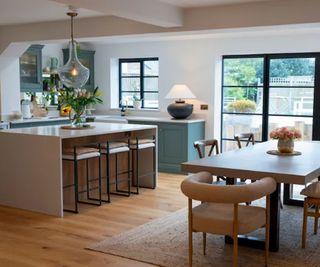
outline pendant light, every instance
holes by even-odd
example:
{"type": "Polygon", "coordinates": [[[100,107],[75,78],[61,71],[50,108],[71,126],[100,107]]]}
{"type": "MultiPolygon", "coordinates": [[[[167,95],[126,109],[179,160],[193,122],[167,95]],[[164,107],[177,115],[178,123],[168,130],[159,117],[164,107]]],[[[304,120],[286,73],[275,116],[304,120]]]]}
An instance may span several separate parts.
{"type": "Polygon", "coordinates": [[[64,85],[69,88],[80,88],[86,83],[89,78],[89,69],[82,65],[77,56],[77,42],[74,40],[73,35],[73,18],[78,15],[76,11],[71,11],[66,14],[71,17],[71,40],[69,43],[69,58],[66,64],[58,69],[58,74],[60,79],[63,84],[64,85]]]}

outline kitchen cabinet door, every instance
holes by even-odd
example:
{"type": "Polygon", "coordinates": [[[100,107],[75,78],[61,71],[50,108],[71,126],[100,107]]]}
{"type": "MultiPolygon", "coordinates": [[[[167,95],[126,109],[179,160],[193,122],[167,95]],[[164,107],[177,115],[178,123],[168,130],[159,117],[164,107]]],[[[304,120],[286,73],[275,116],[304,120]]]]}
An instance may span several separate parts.
{"type": "Polygon", "coordinates": [[[26,51],[19,59],[20,65],[20,92],[42,92],[42,51],[43,45],[31,45],[26,51]]]}

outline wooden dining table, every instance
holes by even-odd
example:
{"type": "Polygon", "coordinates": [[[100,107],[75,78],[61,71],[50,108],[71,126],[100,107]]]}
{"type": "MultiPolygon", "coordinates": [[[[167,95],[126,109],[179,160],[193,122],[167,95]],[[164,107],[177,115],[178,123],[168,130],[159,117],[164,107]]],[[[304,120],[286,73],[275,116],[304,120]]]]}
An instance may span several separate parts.
{"type": "MultiPolygon", "coordinates": [[[[277,183],[277,189],[271,194],[270,205],[270,243],[269,250],[274,252],[279,250],[280,233],[279,229],[280,223],[280,199],[281,183],[290,184],[297,184],[304,185],[318,177],[320,174],[320,141],[295,141],[295,151],[302,152],[297,155],[275,155],[266,153],[269,151],[276,150],[277,144],[275,140],[260,143],[240,149],[226,152],[210,157],[200,159],[182,163],[181,168],[183,172],[194,173],[202,171],[208,171],[214,175],[227,177],[227,183],[234,183],[235,178],[243,178],[257,180],[266,177],[273,177],[277,183]]],[[[264,242],[255,238],[239,237],[239,245],[243,245],[264,248],[264,242]]]]}

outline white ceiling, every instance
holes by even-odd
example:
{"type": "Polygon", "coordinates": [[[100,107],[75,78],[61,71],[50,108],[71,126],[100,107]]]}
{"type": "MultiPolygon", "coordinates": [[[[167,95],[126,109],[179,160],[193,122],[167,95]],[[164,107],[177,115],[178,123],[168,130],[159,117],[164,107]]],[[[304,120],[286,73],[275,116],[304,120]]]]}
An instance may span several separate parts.
{"type": "MultiPolygon", "coordinates": [[[[159,0],[162,2],[168,3],[174,5],[185,8],[190,7],[210,6],[226,5],[233,4],[239,4],[252,2],[256,2],[269,1],[267,0],[159,0]]],[[[157,0],[152,0],[155,1],[159,1],[157,0]]]]}
{"type": "MultiPolygon", "coordinates": [[[[127,18],[132,19],[136,18],[141,21],[144,21],[143,14],[135,9],[141,10],[145,9],[145,13],[147,13],[155,7],[162,16],[168,21],[178,14],[179,10],[173,8],[197,7],[211,5],[224,5],[236,3],[259,2],[268,0],[146,0],[92,0],[88,1],[80,0],[0,0],[0,25],[6,25],[58,20],[67,19],[66,13],[68,9],[68,4],[78,5],[78,7],[83,7],[78,10],[79,17],[90,17],[108,15],[122,16],[124,14],[128,14],[127,18]]],[[[172,26],[179,26],[179,23],[173,20],[172,26]]],[[[157,14],[148,14],[151,16],[157,17],[157,14]]],[[[146,23],[150,22],[150,18],[149,21],[145,20],[146,23]]],[[[160,23],[159,26],[165,26],[160,23]]]]}
{"type": "MultiPolygon", "coordinates": [[[[25,23],[39,22],[44,21],[54,21],[58,20],[67,19],[66,13],[68,10],[68,6],[64,4],[59,3],[46,0],[0,0],[0,25],[18,24],[25,23]]],[[[80,17],[87,17],[102,16],[106,14],[100,12],[84,9],[79,9],[78,12],[80,17]]]]}

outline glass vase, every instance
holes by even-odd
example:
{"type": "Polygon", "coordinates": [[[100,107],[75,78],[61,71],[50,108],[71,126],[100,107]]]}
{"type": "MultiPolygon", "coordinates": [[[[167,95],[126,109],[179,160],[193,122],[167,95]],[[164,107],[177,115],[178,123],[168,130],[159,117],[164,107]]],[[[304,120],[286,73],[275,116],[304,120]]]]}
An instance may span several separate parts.
{"type": "Polygon", "coordinates": [[[69,113],[72,127],[77,128],[79,128],[83,126],[83,120],[82,116],[84,111],[80,110],[82,111],[74,112],[76,111],[72,111],[69,113]]]}
{"type": "Polygon", "coordinates": [[[279,152],[282,153],[293,153],[294,149],[294,139],[278,139],[278,142],[277,147],[279,152]]]}

